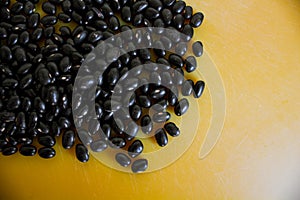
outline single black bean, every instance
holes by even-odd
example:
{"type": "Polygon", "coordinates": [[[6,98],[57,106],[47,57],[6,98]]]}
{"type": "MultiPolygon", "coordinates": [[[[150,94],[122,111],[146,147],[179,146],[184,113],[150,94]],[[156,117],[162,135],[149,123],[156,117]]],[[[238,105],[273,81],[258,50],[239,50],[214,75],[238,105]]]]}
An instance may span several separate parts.
{"type": "Polygon", "coordinates": [[[19,112],[16,117],[16,126],[22,130],[26,129],[26,123],[25,119],[26,120],[24,112],[19,112]]]}
{"type": "Polygon", "coordinates": [[[81,11],[85,10],[86,8],[86,6],[85,1],[81,0],[73,0],[72,3],[72,5],[76,10],[81,11]]]}
{"type": "Polygon", "coordinates": [[[130,115],[132,119],[136,121],[139,120],[142,114],[142,108],[139,106],[135,104],[136,105],[133,105],[130,109],[130,115]]]}
{"type": "MultiPolygon", "coordinates": [[[[8,36],[7,44],[10,46],[11,46],[15,45],[18,41],[18,34],[15,34],[13,33],[8,36]]],[[[2,50],[1,51],[2,53],[2,50]]]]}
{"type": "Polygon", "coordinates": [[[195,57],[194,56],[191,56],[187,57],[185,61],[186,65],[186,70],[189,74],[190,73],[196,70],[197,66],[197,61],[195,57]]]}
{"type": "Polygon", "coordinates": [[[178,15],[175,15],[173,19],[173,23],[176,29],[177,28],[179,30],[182,28],[185,20],[183,16],[180,14],[176,14],[178,15]]]}
{"type": "Polygon", "coordinates": [[[115,137],[110,140],[111,142],[112,147],[115,148],[122,148],[126,146],[126,142],[123,138],[117,137],[115,137]]]}
{"type": "Polygon", "coordinates": [[[151,107],[152,109],[158,112],[161,112],[166,110],[168,105],[168,101],[164,99],[161,100],[151,107]]]}
{"type": "Polygon", "coordinates": [[[192,27],[196,28],[200,26],[202,24],[204,17],[203,13],[199,12],[197,13],[195,13],[192,17],[190,23],[192,27]]]}
{"type": "Polygon", "coordinates": [[[156,85],[161,85],[162,80],[160,75],[158,74],[160,73],[154,72],[150,74],[149,80],[150,82],[155,84],[156,85]]]}
{"type": "Polygon", "coordinates": [[[159,99],[163,98],[166,94],[166,92],[165,88],[161,87],[155,89],[150,93],[150,97],[154,99],[159,99]]]}
{"type": "Polygon", "coordinates": [[[35,6],[32,2],[28,1],[24,4],[24,13],[28,15],[32,14],[35,10],[35,6]]]}
{"type": "Polygon", "coordinates": [[[186,6],[186,3],[183,1],[176,1],[174,5],[173,6],[172,11],[175,13],[182,13],[186,6]]]}
{"type": "Polygon", "coordinates": [[[160,39],[163,45],[166,50],[170,50],[172,48],[173,44],[171,40],[167,37],[166,36],[162,36],[160,39]]]}
{"type": "Polygon", "coordinates": [[[161,128],[159,129],[155,132],[155,136],[156,142],[157,142],[159,146],[163,147],[167,145],[168,143],[168,137],[164,129],[161,128]]]}
{"type": "Polygon", "coordinates": [[[177,67],[182,68],[184,66],[184,62],[182,58],[178,55],[174,54],[171,54],[169,57],[169,62],[173,65],[177,67]]]}
{"type": "Polygon", "coordinates": [[[195,98],[200,98],[202,95],[204,91],[205,87],[205,82],[203,81],[197,81],[194,86],[193,89],[193,94],[195,98]]]}
{"type": "Polygon", "coordinates": [[[67,26],[61,26],[59,29],[59,30],[61,34],[61,36],[65,37],[69,37],[71,34],[71,29],[67,26]]]}
{"type": "Polygon", "coordinates": [[[172,92],[170,92],[168,96],[168,102],[170,106],[175,106],[178,101],[178,96],[172,92]]]}
{"type": "Polygon", "coordinates": [[[44,134],[48,134],[50,130],[48,125],[47,125],[44,123],[40,121],[38,124],[38,125],[37,129],[39,133],[44,134]]]}
{"type": "Polygon", "coordinates": [[[193,92],[193,88],[194,84],[192,80],[188,79],[190,80],[187,80],[183,83],[182,88],[182,95],[185,96],[190,96],[193,92]]]}
{"type": "Polygon", "coordinates": [[[35,128],[37,124],[38,120],[38,116],[36,112],[31,112],[29,116],[28,122],[28,126],[31,128],[35,128]]]}
{"type": "Polygon", "coordinates": [[[21,33],[19,37],[19,42],[23,45],[27,44],[28,43],[30,38],[29,37],[29,33],[26,31],[25,31],[21,33]]]}
{"type": "Polygon", "coordinates": [[[159,11],[161,11],[163,7],[163,5],[161,1],[162,0],[150,0],[149,2],[149,6],[159,11]]]}
{"type": "Polygon", "coordinates": [[[38,76],[37,78],[42,85],[47,85],[51,83],[51,75],[47,69],[45,68],[43,68],[38,71],[38,76]]]}
{"type": "Polygon", "coordinates": [[[1,27],[0,28],[0,39],[4,39],[7,38],[8,34],[7,36],[7,32],[5,28],[1,27]]]}
{"type": "Polygon", "coordinates": [[[113,16],[114,12],[113,11],[109,5],[110,4],[104,3],[102,7],[101,6],[102,12],[104,15],[104,16],[108,17],[113,16]]]}
{"type": "Polygon", "coordinates": [[[126,155],[122,153],[117,153],[115,157],[115,160],[123,167],[128,167],[131,163],[131,162],[130,158],[126,155]]]}
{"type": "Polygon", "coordinates": [[[26,21],[27,21],[25,16],[23,15],[15,15],[11,18],[11,22],[14,24],[19,24],[26,23],[26,21]]]}
{"type": "Polygon", "coordinates": [[[41,18],[41,22],[43,25],[47,27],[47,26],[51,26],[56,24],[57,22],[57,17],[53,15],[47,15],[41,18]]]}
{"type": "Polygon", "coordinates": [[[131,22],[132,16],[132,14],[129,6],[124,6],[122,9],[121,14],[121,18],[126,22],[131,22]]]}
{"type": "Polygon", "coordinates": [[[87,37],[88,42],[93,43],[95,43],[99,41],[103,36],[102,32],[100,31],[93,31],[95,32],[91,32],[88,37],[88,39],[87,37]]]}
{"type": "Polygon", "coordinates": [[[9,47],[8,47],[4,45],[2,47],[1,45],[0,52],[0,56],[2,57],[0,57],[3,62],[9,62],[12,58],[12,53],[9,47]]]}
{"type": "Polygon", "coordinates": [[[38,152],[38,153],[41,158],[48,159],[55,157],[56,153],[56,151],[52,148],[47,147],[43,147],[39,149],[38,152]]]}
{"type": "Polygon", "coordinates": [[[120,23],[117,17],[116,16],[112,16],[109,20],[109,24],[108,22],[109,26],[109,28],[114,31],[115,31],[119,30],[120,26],[120,23]]]}
{"type": "Polygon", "coordinates": [[[54,34],[55,30],[54,26],[49,26],[51,27],[46,27],[44,30],[44,36],[47,38],[53,37],[51,36],[54,34]]]}
{"type": "Polygon", "coordinates": [[[20,81],[20,86],[19,84],[20,89],[24,89],[28,87],[33,81],[33,78],[31,74],[27,74],[27,75],[23,77],[20,81]]]}
{"type": "Polygon", "coordinates": [[[184,12],[184,18],[187,19],[191,19],[193,14],[193,8],[190,6],[186,6],[184,12]]]}
{"type": "Polygon", "coordinates": [[[22,107],[21,107],[23,111],[28,112],[30,110],[32,102],[31,104],[31,102],[30,98],[26,97],[22,100],[22,107]]]}
{"type": "Polygon", "coordinates": [[[134,161],[131,167],[132,172],[136,173],[140,173],[146,171],[148,167],[148,161],[145,159],[141,159],[134,161]]]}
{"type": "Polygon", "coordinates": [[[177,0],[162,0],[163,4],[168,7],[173,5],[176,1],[177,0]]]}
{"type": "Polygon", "coordinates": [[[34,13],[30,15],[28,19],[27,24],[29,28],[36,28],[38,25],[40,20],[40,16],[39,13],[34,13]]]}
{"type": "Polygon", "coordinates": [[[145,95],[140,95],[138,98],[138,102],[141,107],[146,108],[150,108],[151,106],[151,102],[149,98],[145,95]]]}
{"type": "Polygon", "coordinates": [[[85,16],[85,20],[87,24],[88,23],[92,22],[92,21],[95,16],[95,15],[94,11],[91,10],[87,12],[85,16]]]}
{"type": "Polygon", "coordinates": [[[154,122],[159,123],[163,123],[170,120],[171,116],[170,113],[166,112],[158,112],[160,113],[155,113],[152,118],[154,122]]]}
{"type": "Polygon", "coordinates": [[[31,36],[31,38],[33,41],[37,41],[40,40],[43,34],[43,29],[42,28],[38,28],[34,30],[31,36]]]}
{"type": "Polygon", "coordinates": [[[44,2],[42,5],[42,9],[46,14],[53,15],[56,13],[56,6],[50,2],[44,2]]]}
{"type": "Polygon", "coordinates": [[[61,128],[70,128],[71,124],[71,122],[69,121],[70,120],[65,117],[60,117],[58,121],[61,128]]]}
{"type": "Polygon", "coordinates": [[[148,7],[148,2],[146,1],[138,1],[134,3],[132,7],[134,13],[138,13],[143,11],[144,10],[148,7]]]}
{"type": "Polygon", "coordinates": [[[141,59],[145,61],[148,60],[152,59],[151,58],[151,54],[149,50],[150,49],[140,49],[138,52],[141,59]]]}
{"type": "Polygon", "coordinates": [[[108,26],[106,22],[102,20],[96,20],[94,23],[95,28],[100,29],[98,30],[103,31],[107,30],[108,26]]]}
{"type": "Polygon", "coordinates": [[[14,2],[16,3],[12,4],[11,9],[10,9],[13,14],[18,14],[23,10],[24,6],[24,4],[20,2],[14,2]]]}
{"type": "Polygon", "coordinates": [[[145,17],[150,20],[158,18],[160,15],[159,11],[153,8],[149,7],[147,8],[146,9],[144,13],[145,17]]]}
{"type": "Polygon", "coordinates": [[[25,145],[22,145],[19,150],[20,154],[24,156],[34,156],[36,154],[37,150],[35,146],[31,145],[27,145],[29,144],[25,145]]]}
{"type": "Polygon", "coordinates": [[[83,19],[81,15],[75,11],[73,11],[71,15],[72,18],[75,22],[79,24],[83,24],[83,19]]]}
{"type": "Polygon", "coordinates": [[[77,144],[76,147],[76,156],[79,161],[84,163],[88,161],[89,159],[89,153],[86,147],[82,144],[77,144]]]}
{"type": "Polygon", "coordinates": [[[174,111],[177,116],[181,116],[187,112],[189,108],[189,104],[188,100],[184,98],[185,99],[183,99],[178,102],[177,103],[175,106],[174,111]]]}
{"type": "Polygon", "coordinates": [[[70,130],[65,132],[64,131],[62,138],[62,144],[63,148],[68,149],[72,148],[74,146],[75,142],[75,135],[74,131],[70,130]]]}
{"type": "Polygon", "coordinates": [[[178,127],[172,122],[170,122],[166,124],[165,123],[164,128],[169,135],[173,137],[176,137],[180,135],[180,131],[178,127]]]}
{"type": "Polygon", "coordinates": [[[162,42],[158,40],[156,40],[154,44],[155,47],[154,51],[156,55],[160,57],[164,57],[166,55],[166,51],[164,50],[164,46],[162,42]]]}
{"type": "Polygon", "coordinates": [[[68,23],[72,21],[70,20],[72,20],[70,16],[64,13],[59,13],[58,15],[58,19],[65,23],[68,23]]]}
{"type": "Polygon", "coordinates": [[[149,115],[146,115],[142,117],[141,122],[142,129],[143,133],[148,134],[151,132],[152,132],[153,128],[153,124],[151,119],[149,115]]]}
{"type": "Polygon", "coordinates": [[[143,143],[139,140],[137,140],[133,142],[128,148],[128,152],[129,156],[131,156],[133,158],[137,157],[139,155],[143,152],[144,148],[143,143]]]}
{"type": "Polygon", "coordinates": [[[134,16],[132,24],[134,25],[132,26],[138,26],[142,25],[144,18],[143,14],[138,14],[134,16]]]}
{"type": "Polygon", "coordinates": [[[8,99],[6,108],[11,111],[12,110],[16,110],[18,107],[19,109],[19,107],[21,103],[19,96],[12,96],[8,99]]]}
{"type": "Polygon", "coordinates": [[[72,5],[70,0],[66,0],[62,2],[61,6],[64,13],[69,14],[72,12],[72,5]]]}
{"type": "Polygon", "coordinates": [[[107,149],[108,147],[107,142],[106,142],[103,140],[96,140],[98,141],[93,141],[90,145],[91,150],[94,152],[101,152],[107,149]]]}
{"type": "Polygon", "coordinates": [[[203,52],[203,46],[202,42],[198,41],[194,43],[193,42],[192,49],[193,47],[193,52],[196,57],[198,57],[202,56],[203,52]]]}
{"type": "Polygon", "coordinates": [[[18,85],[18,81],[14,79],[8,78],[6,79],[2,82],[2,86],[5,88],[16,88],[18,85]]]}
{"type": "Polygon", "coordinates": [[[12,145],[14,146],[6,145],[8,146],[4,146],[2,150],[2,155],[7,156],[9,156],[15,154],[18,150],[17,146],[12,145]]]}

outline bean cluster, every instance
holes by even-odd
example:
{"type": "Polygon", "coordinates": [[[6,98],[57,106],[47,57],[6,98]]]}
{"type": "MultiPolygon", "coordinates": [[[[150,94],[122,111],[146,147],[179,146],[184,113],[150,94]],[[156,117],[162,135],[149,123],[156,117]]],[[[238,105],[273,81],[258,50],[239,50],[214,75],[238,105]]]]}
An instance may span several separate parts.
{"type": "MultiPolygon", "coordinates": [[[[122,153],[115,154],[115,159],[122,166],[126,167],[130,165],[133,172],[140,172],[147,169],[148,163],[147,159],[139,159],[132,163],[129,157],[134,158],[141,154],[144,148],[141,140],[134,140],[139,128],[136,123],[124,124],[124,119],[113,119],[114,112],[123,112],[126,107],[130,110],[129,116],[124,116],[132,119],[141,125],[143,133],[148,134],[154,131],[156,142],[162,147],[168,144],[168,134],[173,138],[180,134],[179,128],[172,122],[165,123],[163,128],[153,131],[153,123],[163,123],[170,120],[172,114],[166,111],[168,106],[173,106],[175,115],[181,116],[186,113],[190,105],[186,98],[178,99],[179,87],[183,96],[189,96],[193,94],[195,98],[200,98],[206,84],[202,81],[185,80],[178,76],[167,72],[153,64],[158,63],[174,69],[181,75],[195,71],[197,67],[197,62],[194,56],[199,57],[203,54],[203,44],[199,41],[192,43],[193,55],[183,58],[188,49],[187,43],[193,38],[194,29],[201,25],[204,17],[201,12],[194,13],[192,6],[187,6],[184,1],[168,0],[50,0],[46,1],[32,0],[18,0],[12,4],[9,0],[0,0],[0,71],[1,75],[0,90],[0,152],[6,156],[14,154],[19,151],[23,156],[34,156],[37,152],[41,158],[53,158],[56,154],[54,147],[57,139],[62,133],[62,146],[66,149],[70,149],[75,146],[76,156],[81,163],[89,161],[88,144],[92,151],[99,152],[104,150],[110,145],[114,148],[127,148],[128,156],[122,153]],[[120,53],[114,48],[109,47],[104,49],[105,59],[112,62],[99,79],[97,85],[96,94],[91,94],[90,99],[96,102],[97,119],[86,118],[89,112],[89,106],[81,104],[83,97],[79,95],[72,99],[75,79],[79,69],[89,53],[98,45],[115,34],[133,29],[131,27],[147,27],[166,28],[178,30],[187,37],[181,38],[173,34],[169,34],[160,29],[156,33],[161,35],[160,41],[155,41],[151,36],[136,32],[128,36],[126,45],[129,49],[144,38],[168,50],[174,49],[175,53],[160,49],[142,49],[129,52],[119,57],[120,53]],[[118,90],[122,98],[122,88],[115,88],[117,83],[129,70],[144,64],[148,64],[149,78],[158,82],[136,88],[139,83],[147,82],[147,78],[139,78],[127,80],[127,87],[135,91],[133,96],[123,99],[130,99],[127,105],[115,106],[111,99],[113,89],[118,90]],[[80,110],[81,116],[75,121],[80,124],[89,123],[88,130],[82,129],[75,129],[72,111],[72,101],[77,103],[73,109],[80,110]],[[107,137],[95,140],[92,136],[101,128],[107,137]],[[157,112],[152,116],[143,113],[150,108],[157,112]],[[37,6],[41,6],[44,15],[36,11],[37,6]],[[172,91],[161,84],[172,86],[172,91]],[[95,125],[95,121],[101,121],[100,126],[95,125]]],[[[81,87],[87,89],[94,84],[90,76],[81,77],[81,87]]],[[[120,46],[125,44],[120,41],[113,41],[120,46]]],[[[141,73],[137,69],[137,76],[141,73]]]]}

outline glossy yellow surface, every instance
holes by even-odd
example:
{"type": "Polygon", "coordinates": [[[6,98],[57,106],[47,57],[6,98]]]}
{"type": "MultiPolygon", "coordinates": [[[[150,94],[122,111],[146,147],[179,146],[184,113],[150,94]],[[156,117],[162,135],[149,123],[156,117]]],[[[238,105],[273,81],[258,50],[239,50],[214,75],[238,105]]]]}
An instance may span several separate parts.
{"type": "MultiPolygon", "coordinates": [[[[0,199],[143,199],[186,199],[221,200],[225,199],[242,200],[296,200],[300,198],[299,186],[300,180],[300,88],[299,84],[300,70],[300,0],[226,0],[222,1],[212,0],[187,0],[188,4],[205,13],[205,24],[198,30],[198,34],[219,70],[226,90],[227,98],[227,112],[224,130],[217,145],[208,157],[203,160],[199,159],[199,149],[204,139],[199,126],[199,134],[189,149],[177,162],[162,170],[151,173],[139,175],[127,174],[113,170],[101,164],[93,158],[86,164],[79,163],[74,156],[74,152],[64,150],[56,145],[57,157],[51,160],[42,160],[37,156],[33,158],[26,158],[19,156],[4,157],[0,155],[0,199]]],[[[205,111],[205,102],[209,99],[207,93],[199,103],[205,111]]]]}

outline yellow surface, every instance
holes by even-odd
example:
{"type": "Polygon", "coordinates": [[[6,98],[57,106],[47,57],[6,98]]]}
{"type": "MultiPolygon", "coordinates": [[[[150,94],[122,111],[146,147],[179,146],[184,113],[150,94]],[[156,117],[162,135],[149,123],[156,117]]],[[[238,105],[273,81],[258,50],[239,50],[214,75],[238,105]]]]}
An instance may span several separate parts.
{"type": "MultiPolygon", "coordinates": [[[[159,199],[190,199],[219,200],[225,199],[242,200],[296,200],[300,198],[299,186],[300,180],[300,95],[299,91],[300,63],[300,0],[227,0],[221,1],[213,0],[207,1],[187,0],[187,2],[205,13],[205,22],[198,32],[200,37],[218,68],[223,79],[227,97],[227,114],[224,129],[220,140],[210,155],[203,160],[198,157],[200,146],[205,136],[199,134],[188,151],[174,164],[160,171],[148,174],[138,175],[127,174],[113,170],[101,164],[93,158],[86,164],[79,163],[74,156],[74,152],[55,147],[58,154],[56,158],[51,160],[43,160],[37,157],[31,158],[24,158],[20,156],[4,157],[0,155],[0,174],[1,180],[0,199],[159,199]]],[[[200,103],[203,107],[208,99],[207,93],[200,103]]]]}

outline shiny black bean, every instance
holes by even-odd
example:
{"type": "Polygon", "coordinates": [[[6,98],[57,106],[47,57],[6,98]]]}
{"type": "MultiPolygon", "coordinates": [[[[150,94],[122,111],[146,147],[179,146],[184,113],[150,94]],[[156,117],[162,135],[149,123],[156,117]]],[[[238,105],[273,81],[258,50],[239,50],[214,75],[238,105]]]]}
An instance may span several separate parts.
{"type": "Polygon", "coordinates": [[[38,125],[37,129],[39,133],[44,134],[48,134],[50,130],[48,126],[49,125],[47,125],[44,123],[40,121],[38,124],[38,125]]]}
{"type": "MultiPolygon", "coordinates": [[[[10,46],[11,46],[15,45],[18,41],[18,34],[13,34],[13,33],[8,36],[7,44],[10,46]]],[[[1,51],[2,53],[2,50],[1,51]]]]}
{"type": "Polygon", "coordinates": [[[153,8],[149,7],[147,8],[146,9],[144,13],[145,17],[150,20],[158,18],[160,15],[159,11],[153,8]]]}
{"type": "Polygon", "coordinates": [[[83,19],[81,15],[75,11],[73,11],[71,15],[72,18],[75,22],[79,24],[83,24],[83,19]]]}
{"type": "Polygon", "coordinates": [[[31,102],[30,98],[26,97],[22,100],[22,107],[21,107],[23,111],[28,112],[30,110],[31,106],[31,102]]]}
{"type": "Polygon", "coordinates": [[[77,144],[76,147],[76,156],[79,161],[84,163],[87,162],[88,162],[89,158],[89,153],[87,148],[82,144],[77,144]]]}
{"type": "Polygon", "coordinates": [[[114,13],[110,6],[106,3],[104,3],[101,9],[102,9],[102,14],[103,12],[104,16],[108,17],[113,16],[114,13]]]}
{"type": "Polygon", "coordinates": [[[191,19],[193,14],[193,8],[190,6],[186,6],[184,12],[184,18],[187,19],[191,19]]]}
{"type": "Polygon", "coordinates": [[[29,41],[29,33],[26,31],[25,31],[21,33],[19,37],[19,42],[23,45],[27,44],[29,41]]]}
{"type": "Polygon", "coordinates": [[[23,15],[15,15],[11,18],[11,22],[14,24],[19,24],[26,23],[26,21],[27,21],[25,16],[23,15]]]}
{"type": "Polygon", "coordinates": [[[37,78],[42,85],[47,85],[51,83],[51,75],[47,69],[45,68],[43,68],[38,71],[38,76],[37,78]]]}
{"type": "Polygon", "coordinates": [[[24,6],[24,4],[20,2],[15,2],[17,3],[12,4],[11,9],[10,9],[13,14],[18,14],[23,10],[24,6]]]}
{"type": "Polygon", "coordinates": [[[178,101],[178,96],[172,92],[170,92],[168,96],[168,102],[170,106],[175,106],[178,101]]]}
{"type": "Polygon", "coordinates": [[[185,25],[184,26],[182,30],[182,33],[185,35],[182,35],[182,39],[185,41],[190,41],[192,38],[194,34],[194,31],[191,25],[187,24],[185,25]]]}
{"type": "Polygon", "coordinates": [[[55,30],[54,26],[49,26],[51,27],[46,27],[44,30],[44,36],[47,38],[53,37],[51,36],[54,34],[55,30]]]}
{"type": "Polygon", "coordinates": [[[184,81],[183,85],[182,86],[182,95],[185,96],[190,96],[193,92],[193,88],[194,84],[192,80],[189,79],[189,80],[184,81]]]}
{"type": "Polygon", "coordinates": [[[40,20],[40,16],[39,13],[34,13],[30,15],[28,19],[27,24],[29,28],[36,28],[38,25],[40,20]]]}
{"type": "Polygon", "coordinates": [[[109,48],[107,51],[106,55],[105,59],[106,57],[106,62],[111,63],[117,61],[118,58],[120,54],[120,49],[116,47],[112,48],[109,48]]]}
{"type": "Polygon", "coordinates": [[[43,34],[43,29],[42,28],[38,28],[34,30],[31,36],[31,38],[33,41],[37,41],[40,40],[43,34]]]}
{"type": "Polygon", "coordinates": [[[7,156],[9,156],[15,154],[18,150],[17,146],[12,145],[14,146],[6,145],[8,146],[4,146],[2,150],[2,155],[7,156]]]}
{"type": "Polygon", "coordinates": [[[7,6],[11,3],[10,0],[4,0],[0,1],[0,6],[7,6]]]}
{"type": "Polygon", "coordinates": [[[42,5],[42,9],[46,14],[53,15],[56,13],[56,6],[50,2],[44,2],[42,5]]]}
{"type": "Polygon", "coordinates": [[[157,88],[150,93],[150,97],[154,99],[159,99],[163,98],[166,94],[166,92],[165,88],[161,87],[159,88],[157,88]]]}
{"type": "Polygon", "coordinates": [[[181,116],[187,112],[189,108],[189,104],[188,100],[184,98],[185,99],[183,99],[178,102],[177,103],[175,106],[174,111],[177,116],[181,116]]]}
{"type": "Polygon", "coordinates": [[[28,87],[33,81],[33,78],[31,74],[27,74],[27,75],[23,77],[20,81],[20,86],[19,84],[20,89],[24,89],[28,87]]]}
{"type": "Polygon", "coordinates": [[[47,26],[51,26],[56,24],[57,22],[57,17],[53,15],[47,15],[41,18],[41,22],[43,25],[47,27],[47,26]]]}
{"type": "Polygon", "coordinates": [[[3,62],[9,62],[12,58],[12,53],[9,47],[8,47],[4,45],[2,47],[1,45],[0,52],[0,57],[3,62]]]}
{"type": "Polygon", "coordinates": [[[190,23],[192,27],[196,28],[200,26],[202,24],[204,17],[203,13],[199,12],[197,13],[195,13],[192,17],[190,23]]]}
{"type": "Polygon", "coordinates": [[[59,29],[59,30],[61,34],[61,36],[65,37],[69,37],[71,34],[71,29],[67,26],[61,26],[59,29]]]}
{"type": "Polygon", "coordinates": [[[202,95],[204,91],[205,87],[205,82],[201,81],[197,81],[194,86],[193,89],[193,94],[195,98],[200,98],[202,95]]]}
{"type": "Polygon", "coordinates": [[[115,160],[123,167],[128,167],[131,163],[131,162],[130,158],[126,155],[122,153],[117,153],[115,157],[115,160]]]}
{"type": "Polygon", "coordinates": [[[142,60],[147,61],[145,60],[150,60],[151,58],[151,54],[149,50],[147,49],[140,49],[138,52],[139,55],[142,60]]]}
{"type": "Polygon", "coordinates": [[[155,123],[163,123],[170,120],[171,116],[170,113],[166,112],[158,112],[160,113],[155,113],[152,118],[155,123]]]}
{"type": "Polygon", "coordinates": [[[0,9],[0,14],[1,20],[9,20],[11,18],[10,11],[8,8],[4,7],[1,6],[0,9]]]}
{"type": "Polygon", "coordinates": [[[186,65],[186,70],[189,74],[190,73],[196,70],[197,66],[197,62],[195,57],[194,56],[191,56],[187,57],[185,61],[186,65]]]}
{"type": "Polygon", "coordinates": [[[24,156],[34,156],[36,154],[37,150],[35,146],[31,145],[22,145],[19,150],[20,154],[24,156]]]}
{"type": "Polygon", "coordinates": [[[176,137],[180,135],[180,131],[178,127],[172,122],[170,122],[166,124],[165,123],[164,128],[169,135],[173,137],[176,137]]]}
{"type": "Polygon", "coordinates": [[[140,95],[138,98],[138,102],[141,107],[146,108],[150,108],[151,106],[151,102],[149,98],[145,95],[140,95]]]}
{"type": "Polygon", "coordinates": [[[108,24],[110,29],[114,31],[115,31],[119,30],[120,26],[120,23],[117,17],[116,16],[112,16],[109,20],[108,24]]]}
{"type": "Polygon", "coordinates": [[[128,152],[129,156],[131,156],[133,158],[137,157],[139,155],[143,152],[144,148],[143,143],[139,140],[137,140],[133,142],[128,148],[128,152]]]}
{"type": "Polygon", "coordinates": [[[72,5],[70,0],[67,0],[63,1],[61,6],[64,13],[69,14],[72,12],[72,5]]]}
{"type": "Polygon", "coordinates": [[[173,65],[177,67],[182,68],[184,66],[184,62],[180,56],[175,54],[171,54],[169,57],[169,62],[173,65]]]}
{"type": "Polygon", "coordinates": [[[108,26],[106,22],[102,20],[98,20],[94,22],[95,29],[96,28],[100,30],[100,31],[104,31],[107,30],[108,26]]]}
{"type": "Polygon", "coordinates": [[[123,138],[117,137],[115,137],[110,140],[111,142],[112,147],[115,148],[122,148],[126,146],[126,142],[123,138]]]}
{"type": "Polygon", "coordinates": [[[38,152],[38,153],[41,158],[48,159],[55,157],[56,153],[56,151],[52,148],[47,147],[43,147],[39,149],[38,152]]]}
{"type": "Polygon", "coordinates": [[[168,7],[173,5],[176,1],[177,0],[162,0],[163,4],[168,7]]]}
{"type": "Polygon", "coordinates": [[[6,79],[2,82],[2,86],[5,88],[16,88],[18,85],[18,81],[14,79],[8,78],[6,79]]]}
{"type": "Polygon", "coordinates": [[[131,22],[132,16],[132,14],[129,6],[124,6],[122,9],[121,14],[121,18],[126,22],[131,22]]]}
{"type": "Polygon", "coordinates": [[[3,111],[4,112],[0,112],[0,120],[4,122],[11,122],[15,120],[15,113],[3,111]]]}
{"type": "Polygon", "coordinates": [[[198,41],[194,43],[193,42],[192,49],[193,47],[193,52],[196,57],[198,57],[202,56],[203,52],[203,46],[202,42],[198,41]]]}
{"type": "Polygon", "coordinates": [[[179,30],[182,28],[185,20],[183,16],[180,14],[178,14],[174,16],[173,21],[174,27],[178,29],[179,30]]]}
{"type": "Polygon", "coordinates": [[[72,20],[70,16],[64,13],[59,13],[58,15],[58,19],[65,23],[68,23],[72,21],[70,20],[72,20]]]}
{"type": "Polygon", "coordinates": [[[143,14],[139,14],[135,15],[135,17],[133,18],[133,22],[131,23],[135,26],[139,26],[142,25],[144,18],[143,14]]]}
{"type": "Polygon", "coordinates": [[[56,77],[59,76],[60,72],[59,74],[58,68],[55,62],[48,62],[47,64],[47,68],[51,74],[51,75],[56,77]]]}
{"type": "Polygon", "coordinates": [[[75,135],[74,131],[70,130],[65,132],[64,132],[62,136],[62,144],[63,148],[68,149],[72,148],[74,146],[75,142],[75,135]]]}
{"type": "Polygon", "coordinates": [[[87,39],[89,41],[87,42],[94,43],[95,43],[99,41],[103,36],[102,32],[100,31],[95,31],[91,33],[90,33],[87,39]]]}
{"type": "Polygon", "coordinates": [[[7,38],[8,34],[7,36],[7,32],[5,28],[1,27],[0,28],[0,39],[4,39],[7,38]]]}
{"type": "Polygon", "coordinates": [[[72,65],[69,57],[67,56],[66,56],[60,61],[59,66],[60,70],[63,72],[67,72],[71,69],[72,65]]]}
{"type": "Polygon", "coordinates": [[[161,128],[159,129],[155,132],[155,138],[158,145],[162,147],[166,146],[168,143],[168,137],[164,129],[161,128]]]}
{"type": "Polygon", "coordinates": [[[31,128],[35,128],[37,124],[38,120],[38,116],[36,112],[31,112],[29,116],[28,122],[28,126],[31,128]]]}
{"type": "Polygon", "coordinates": [[[130,109],[130,115],[132,119],[136,121],[139,120],[142,114],[142,108],[139,106],[135,104],[136,105],[133,105],[130,109]]]}
{"type": "Polygon", "coordinates": [[[186,6],[186,3],[183,1],[176,1],[174,5],[173,6],[172,11],[175,13],[182,13],[186,6]]]}
{"type": "Polygon", "coordinates": [[[156,55],[160,57],[164,57],[166,55],[166,51],[164,50],[164,46],[162,42],[158,40],[156,40],[154,45],[155,47],[154,51],[156,55]]]}
{"type": "Polygon", "coordinates": [[[72,5],[76,10],[81,11],[82,11],[86,9],[86,5],[84,1],[82,0],[73,0],[72,3],[72,5]]]}
{"type": "Polygon", "coordinates": [[[8,99],[7,103],[6,108],[7,106],[7,109],[11,111],[12,110],[16,110],[18,107],[19,109],[19,107],[21,103],[19,96],[12,96],[8,99]]]}
{"type": "Polygon", "coordinates": [[[35,6],[32,2],[28,1],[24,4],[24,13],[28,15],[32,14],[35,10],[35,6]]]}
{"type": "Polygon", "coordinates": [[[134,13],[138,13],[143,11],[144,10],[148,7],[148,2],[146,1],[138,1],[134,3],[132,7],[134,13]]]}
{"type": "Polygon", "coordinates": [[[148,167],[148,160],[144,159],[141,159],[134,161],[131,167],[132,172],[135,173],[140,173],[146,171],[148,167]]]}
{"type": "Polygon", "coordinates": [[[151,119],[149,115],[146,115],[142,117],[141,122],[142,129],[143,133],[148,134],[151,132],[152,132],[153,128],[153,124],[151,119]]]}
{"type": "Polygon", "coordinates": [[[21,129],[23,130],[26,129],[26,123],[25,118],[26,120],[25,115],[23,112],[19,112],[16,117],[16,126],[21,129]]]}

